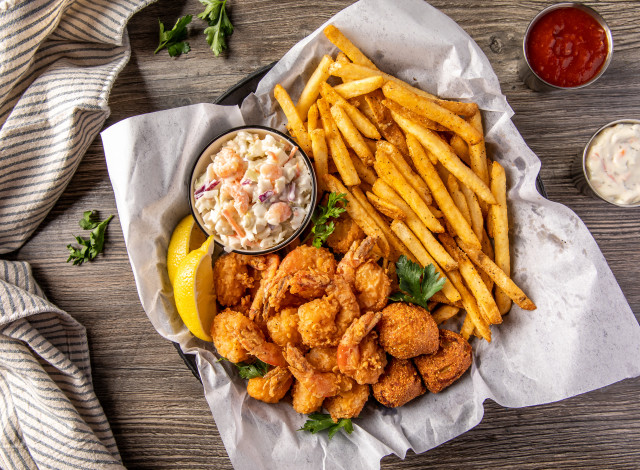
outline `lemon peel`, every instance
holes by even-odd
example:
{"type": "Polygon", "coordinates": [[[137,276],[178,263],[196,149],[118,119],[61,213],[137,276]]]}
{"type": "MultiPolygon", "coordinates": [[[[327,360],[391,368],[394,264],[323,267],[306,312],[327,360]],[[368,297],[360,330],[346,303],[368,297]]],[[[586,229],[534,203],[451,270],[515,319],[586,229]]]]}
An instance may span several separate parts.
{"type": "Polygon", "coordinates": [[[188,215],[182,219],[173,231],[168,247],[167,254],[167,269],[170,281],[173,285],[178,266],[183,259],[192,251],[200,247],[206,241],[206,236],[196,223],[192,215],[188,215]]]}

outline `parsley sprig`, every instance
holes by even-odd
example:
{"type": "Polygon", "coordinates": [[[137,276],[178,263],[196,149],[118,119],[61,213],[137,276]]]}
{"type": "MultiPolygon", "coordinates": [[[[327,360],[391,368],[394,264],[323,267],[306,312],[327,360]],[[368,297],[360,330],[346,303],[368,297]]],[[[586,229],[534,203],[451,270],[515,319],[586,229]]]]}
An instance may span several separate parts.
{"type": "Polygon", "coordinates": [[[192,15],[185,15],[177,20],[177,22],[171,30],[165,31],[165,26],[159,18],[159,45],[153,54],[157,54],[162,49],[167,48],[168,52],[171,57],[179,56],[183,53],[187,53],[191,50],[189,43],[184,40],[187,38],[187,25],[192,21],[192,15]]]}
{"type": "Polygon", "coordinates": [[[258,359],[253,363],[249,364],[244,362],[234,363],[223,357],[221,357],[218,362],[224,360],[229,362],[238,368],[239,374],[241,378],[246,379],[250,379],[258,377],[262,377],[268,372],[269,368],[268,364],[258,359]]]}
{"type": "Polygon", "coordinates": [[[326,206],[318,205],[312,216],[312,220],[314,224],[311,230],[311,236],[313,236],[312,245],[317,248],[321,247],[335,229],[335,222],[328,219],[339,217],[342,213],[346,211],[345,207],[348,202],[345,193],[340,194],[332,192],[329,195],[326,206]]]}
{"type": "Polygon", "coordinates": [[[446,279],[437,273],[433,264],[430,264],[423,269],[419,264],[413,262],[402,254],[396,263],[396,271],[398,275],[400,292],[393,293],[389,298],[394,301],[402,301],[417,304],[428,310],[428,300],[445,285],[446,279]]]}
{"type": "Polygon", "coordinates": [[[86,261],[92,261],[103,250],[104,244],[104,239],[105,231],[107,226],[114,216],[112,215],[100,223],[98,216],[98,211],[93,211],[85,211],[82,218],[79,222],[80,227],[85,230],[91,230],[89,240],[79,236],[74,237],[80,246],[79,248],[75,247],[71,244],[67,245],[70,254],[67,262],[73,261],[73,265],[80,265],[86,261]]]}
{"type": "Polygon", "coordinates": [[[197,15],[201,19],[208,22],[209,27],[204,30],[208,44],[215,55],[218,56],[223,50],[227,49],[226,37],[232,35],[234,28],[230,20],[226,11],[226,6],[227,0],[199,0],[206,7],[205,11],[197,15]]]}
{"type": "Polygon", "coordinates": [[[350,435],[353,431],[353,427],[351,419],[347,418],[342,418],[336,423],[332,420],[331,416],[323,413],[313,413],[308,416],[309,418],[300,430],[311,432],[313,434],[326,430],[328,430],[328,436],[330,440],[336,433],[342,429],[350,435]]]}

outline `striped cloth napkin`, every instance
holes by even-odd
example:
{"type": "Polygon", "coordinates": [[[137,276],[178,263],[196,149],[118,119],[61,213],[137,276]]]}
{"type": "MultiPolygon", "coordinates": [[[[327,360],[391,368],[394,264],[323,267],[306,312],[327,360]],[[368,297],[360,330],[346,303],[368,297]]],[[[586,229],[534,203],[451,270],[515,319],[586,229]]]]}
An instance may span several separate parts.
{"type": "Polygon", "coordinates": [[[109,92],[117,75],[129,59],[130,49],[125,28],[127,21],[134,13],[155,0],[0,0],[0,254],[16,250],[24,243],[46,216],[66,187],[86,150],[102,127],[110,112],[107,103],[109,92]]]}

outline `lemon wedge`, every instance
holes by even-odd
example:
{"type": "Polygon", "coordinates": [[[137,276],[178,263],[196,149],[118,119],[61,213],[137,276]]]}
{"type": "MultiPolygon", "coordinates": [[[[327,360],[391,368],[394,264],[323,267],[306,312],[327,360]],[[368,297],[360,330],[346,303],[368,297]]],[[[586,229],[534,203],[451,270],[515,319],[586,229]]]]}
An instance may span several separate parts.
{"type": "Polygon", "coordinates": [[[214,244],[212,235],[201,246],[184,257],[177,267],[173,284],[174,290],[174,298],[177,309],[183,321],[191,333],[198,338],[207,341],[212,341],[210,334],[212,322],[217,312],[216,305],[216,298],[213,280],[212,253],[214,244]]]}
{"type": "Polygon", "coordinates": [[[200,247],[206,241],[206,236],[196,223],[192,215],[189,215],[182,219],[173,232],[169,244],[167,254],[167,269],[170,281],[173,285],[178,266],[182,260],[186,257],[188,253],[200,247]]]}

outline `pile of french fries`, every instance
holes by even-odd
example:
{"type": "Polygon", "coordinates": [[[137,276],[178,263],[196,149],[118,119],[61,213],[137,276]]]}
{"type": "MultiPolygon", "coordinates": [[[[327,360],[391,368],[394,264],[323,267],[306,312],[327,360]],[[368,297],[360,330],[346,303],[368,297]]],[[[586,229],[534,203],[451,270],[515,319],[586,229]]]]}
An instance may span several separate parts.
{"type": "Polygon", "coordinates": [[[480,110],[477,104],[443,100],[381,71],[337,28],[330,25],[323,30],[327,38],[342,51],[334,59],[325,54],[307,82],[296,104],[281,85],[275,85],[274,94],[288,120],[288,130],[301,147],[313,160],[321,189],[346,194],[348,213],[367,235],[377,237],[380,254],[393,262],[402,254],[424,266],[431,264],[447,279],[443,289],[432,298],[432,315],[439,324],[466,310],[461,333],[467,340],[472,335],[491,341],[490,324],[499,324],[514,302],[523,309],[534,310],[536,306],[511,279],[505,172],[500,164],[487,158],[480,110]],[[343,83],[330,86],[330,77],[338,77],[343,83]]]}

